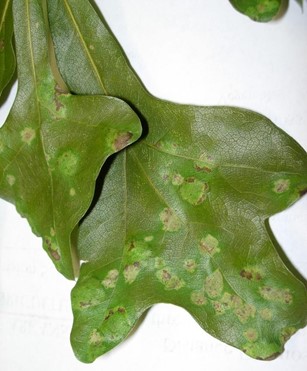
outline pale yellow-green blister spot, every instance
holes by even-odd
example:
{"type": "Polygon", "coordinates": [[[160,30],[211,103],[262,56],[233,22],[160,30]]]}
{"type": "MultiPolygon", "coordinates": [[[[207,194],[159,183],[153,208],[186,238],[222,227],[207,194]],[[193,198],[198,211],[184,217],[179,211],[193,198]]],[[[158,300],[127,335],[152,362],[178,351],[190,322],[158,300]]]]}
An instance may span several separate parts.
{"type": "Polygon", "coordinates": [[[165,208],[159,215],[159,217],[163,225],[163,230],[169,232],[175,232],[179,230],[181,226],[181,222],[177,215],[175,214],[173,210],[169,208],[165,208]]]}
{"type": "Polygon", "coordinates": [[[166,290],[178,290],[184,286],[185,282],[172,272],[170,268],[166,267],[165,268],[158,271],[157,270],[156,276],[158,279],[164,286],[166,290]]]}
{"type": "Polygon", "coordinates": [[[124,277],[126,282],[130,284],[133,283],[136,279],[141,269],[141,266],[139,262],[135,262],[135,263],[127,265],[124,269],[124,273],[123,271],[124,277]]]}
{"type": "Polygon", "coordinates": [[[73,197],[76,195],[76,192],[74,188],[71,188],[69,192],[70,196],[73,197]]]}
{"type": "Polygon", "coordinates": [[[272,310],[269,309],[269,308],[265,308],[261,310],[260,309],[259,313],[262,319],[269,321],[272,320],[273,316],[272,310]]]}
{"type": "Polygon", "coordinates": [[[91,334],[89,340],[90,344],[93,345],[101,345],[103,341],[103,336],[101,335],[97,329],[94,329],[91,334]]]}
{"type": "Polygon", "coordinates": [[[166,263],[164,259],[160,257],[156,257],[154,261],[155,261],[155,269],[163,269],[161,268],[165,267],[166,263]]]}
{"type": "Polygon", "coordinates": [[[245,353],[253,358],[265,360],[275,359],[277,355],[282,351],[282,347],[278,344],[272,343],[267,343],[263,342],[258,341],[254,342],[250,342],[244,345],[243,350],[245,353]]]}
{"type": "Polygon", "coordinates": [[[288,191],[290,187],[290,180],[288,179],[280,179],[276,181],[275,180],[273,191],[274,189],[274,192],[279,194],[288,191]]]}
{"type": "Polygon", "coordinates": [[[13,186],[15,184],[16,180],[15,176],[11,175],[7,175],[6,177],[7,183],[11,186],[13,186]]]}
{"type": "Polygon", "coordinates": [[[254,318],[256,313],[256,309],[253,305],[245,303],[243,304],[237,308],[236,307],[235,313],[241,323],[246,323],[250,318],[254,318]]]}
{"type": "Polygon", "coordinates": [[[225,305],[222,302],[218,301],[212,301],[211,303],[215,311],[215,312],[217,315],[221,315],[225,313],[226,309],[225,305]]]}
{"type": "Polygon", "coordinates": [[[290,338],[297,330],[295,327],[288,327],[286,328],[285,328],[281,331],[280,340],[282,344],[286,343],[290,338]]]}
{"type": "Polygon", "coordinates": [[[102,282],[102,285],[106,288],[115,288],[119,275],[119,271],[116,269],[112,269],[114,270],[110,270],[105,278],[102,282]]]}
{"type": "Polygon", "coordinates": [[[26,128],[20,132],[22,141],[28,145],[30,145],[35,138],[36,137],[36,133],[34,129],[32,128],[26,128]]]}
{"type": "Polygon", "coordinates": [[[153,241],[154,237],[152,236],[146,236],[144,239],[145,242],[149,242],[153,241]]]}
{"type": "Polygon", "coordinates": [[[172,178],[172,183],[174,186],[178,186],[183,184],[184,180],[184,177],[179,174],[174,174],[172,178]]]}
{"type": "Polygon", "coordinates": [[[194,161],[194,169],[198,172],[210,174],[214,169],[215,165],[214,162],[214,158],[210,155],[206,153],[202,153],[197,161],[194,161]]]}
{"type": "Polygon", "coordinates": [[[79,161],[78,156],[71,151],[67,151],[58,157],[57,161],[59,169],[64,175],[68,176],[72,176],[76,173],[79,161]]]}
{"type": "Polygon", "coordinates": [[[205,305],[207,302],[207,300],[205,296],[204,295],[203,291],[193,291],[191,294],[191,299],[192,303],[197,304],[195,305],[201,306],[205,305]]]}
{"type": "Polygon", "coordinates": [[[221,295],[223,290],[223,278],[221,272],[217,270],[214,272],[205,279],[204,288],[209,297],[214,298],[215,298],[221,295]]]}
{"type": "Polygon", "coordinates": [[[244,333],[244,337],[250,342],[255,342],[258,338],[258,333],[255,328],[251,328],[247,329],[244,333]]]}
{"type": "Polygon", "coordinates": [[[185,179],[184,183],[181,185],[179,190],[180,194],[183,199],[184,200],[195,206],[202,204],[205,200],[206,200],[209,187],[208,184],[201,181],[193,177],[192,177],[185,179]]]}
{"type": "Polygon", "coordinates": [[[261,296],[268,301],[279,302],[283,304],[292,304],[293,298],[293,297],[289,289],[284,289],[273,287],[268,286],[264,286],[259,289],[259,291],[261,296]]]}
{"type": "Polygon", "coordinates": [[[51,237],[54,237],[56,234],[55,230],[52,226],[50,229],[50,233],[51,237]]]}
{"type": "Polygon", "coordinates": [[[3,142],[2,142],[0,138],[0,154],[4,152],[5,147],[3,142]]]}
{"type": "Polygon", "coordinates": [[[204,238],[201,239],[199,246],[201,253],[206,254],[213,255],[220,252],[220,250],[218,246],[219,245],[219,241],[213,236],[211,234],[207,234],[204,238]]]}
{"type": "Polygon", "coordinates": [[[194,259],[188,259],[184,261],[184,265],[183,265],[186,271],[190,273],[194,273],[197,267],[197,264],[194,259]]]}

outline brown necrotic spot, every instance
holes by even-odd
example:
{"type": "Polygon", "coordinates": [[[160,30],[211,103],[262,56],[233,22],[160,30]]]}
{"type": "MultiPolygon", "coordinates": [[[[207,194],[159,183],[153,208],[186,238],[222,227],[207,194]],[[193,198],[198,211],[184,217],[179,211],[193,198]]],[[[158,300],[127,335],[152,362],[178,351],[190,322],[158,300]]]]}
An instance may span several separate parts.
{"type": "Polygon", "coordinates": [[[262,273],[256,268],[250,267],[248,267],[244,269],[240,272],[241,277],[251,281],[260,281],[263,277],[262,273]]]}
{"type": "Polygon", "coordinates": [[[5,47],[5,43],[3,39],[0,39],[0,52],[3,52],[5,47]]]}
{"type": "Polygon", "coordinates": [[[60,86],[56,84],[55,87],[54,92],[55,90],[54,97],[54,101],[56,109],[56,111],[60,111],[60,109],[64,107],[64,104],[59,100],[60,96],[66,93],[60,86]]]}
{"type": "Polygon", "coordinates": [[[34,129],[29,127],[28,127],[24,129],[20,133],[22,141],[28,145],[30,145],[32,141],[33,141],[36,136],[36,133],[34,129]]]}
{"type": "Polygon", "coordinates": [[[89,302],[85,302],[81,301],[80,303],[80,307],[83,309],[86,309],[92,306],[92,300],[87,301],[89,302]]]}
{"type": "Polygon", "coordinates": [[[290,180],[288,179],[280,179],[276,181],[275,180],[273,191],[274,189],[274,192],[279,194],[288,191],[290,187],[290,180]]]}
{"type": "Polygon", "coordinates": [[[226,309],[222,302],[218,301],[212,301],[211,303],[214,309],[216,314],[219,315],[220,315],[224,314],[227,308],[226,309]]]}
{"type": "Polygon", "coordinates": [[[179,191],[182,198],[186,201],[195,206],[202,204],[206,199],[209,187],[208,184],[201,181],[193,177],[188,177],[190,178],[185,179],[184,183],[180,186],[180,190],[179,191]]]}
{"type": "Polygon", "coordinates": [[[164,267],[166,268],[157,271],[156,276],[158,279],[164,286],[166,290],[178,290],[184,286],[184,281],[174,274],[173,273],[168,267],[164,267]]]}
{"type": "Polygon", "coordinates": [[[184,180],[184,177],[179,174],[174,174],[172,178],[172,184],[176,186],[178,186],[182,184],[183,184],[184,180]]]}
{"type": "Polygon", "coordinates": [[[211,235],[209,233],[207,236],[201,239],[199,246],[200,251],[204,254],[214,255],[216,253],[220,252],[220,250],[218,247],[219,243],[217,239],[211,235]]]}
{"type": "Polygon", "coordinates": [[[140,262],[135,262],[132,264],[128,264],[130,265],[125,266],[123,274],[124,274],[125,281],[130,284],[134,282],[136,279],[141,269],[141,267],[140,262]]]}
{"type": "Polygon", "coordinates": [[[253,328],[248,328],[250,329],[247,329],[244,333],[245,338],[250,342],[255,342],[258,338],[258,334],[257,330],[253,328]]]}
{"type": "Polygon", "coordinates": [[[129,144],[131,139],[132,139],[133,135],[131,132],[126,132],[124,133],[120,133],[115,139],[113,145],[115,150],[118,151],[119,151],[124,148],[129,144]]]}
{"type": "Polygon", "coordinates": [[[188,259],[184,261],[184,267],[186,271],[190,273],[194,273],[197,267],[197,265],[194,259],[188,259]]]}
{"type": "Polygon", "coordinates": [[[159,215],[159,217],[163,225],[163,230],[166,231],[170,232],[174,232],[179,230],[181,226],[181,222],[177,215],[175,214],[173,210],[169,208],[165,208],[159,215]]]}
{"type": "Polygon", "coordinates": [[[44,242],[47,249],[47,250],[51,256],[54,260],[59,261],[61,258],[58,246],[54,243],[50,237],[46,237],[48,238],[45,238],[44,242]]]}
{"type": "Polygon", "coordinates": [[[195,305],[202,306],[206,304],[207,300],[205,296],[203,291],[202,290],[200,291],[193,291],[191,294],[191,300],[195,305]]]}

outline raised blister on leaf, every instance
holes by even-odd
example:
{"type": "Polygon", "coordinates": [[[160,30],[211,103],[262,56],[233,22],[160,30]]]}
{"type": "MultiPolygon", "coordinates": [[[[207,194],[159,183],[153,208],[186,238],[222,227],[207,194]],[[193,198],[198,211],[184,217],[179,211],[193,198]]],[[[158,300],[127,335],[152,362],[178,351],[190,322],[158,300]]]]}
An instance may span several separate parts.
{"type": "Polygon", "coordinates": [[[77,96],[61,93],[49,66],[47,35],[41,2],[37,0],[24,0],[14,2],[16,44],[17,48],[19,85],[16,99],[6,122],[0,131],[0,196],[15,204],[19,212],[27,218],[34,232],[43,238],[44,247],[58,270],[68,278],[74,278],[78,264],[74,262],[74,254],[71,242],[71,233],[88,208],[94,193],[95,181],[101,168],[107,157],[131,143],[139,137],[141,129],[139,120],[132,110],[123,102],[115,98],[99,96],[77,96]]]}

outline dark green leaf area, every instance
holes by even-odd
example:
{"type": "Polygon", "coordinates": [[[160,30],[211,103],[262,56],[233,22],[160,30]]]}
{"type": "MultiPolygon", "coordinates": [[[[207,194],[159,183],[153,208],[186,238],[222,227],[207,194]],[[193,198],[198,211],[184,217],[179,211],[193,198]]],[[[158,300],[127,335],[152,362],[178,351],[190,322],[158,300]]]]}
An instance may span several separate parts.
{"type": "Polygon", "coordinates": [[[292,275],[279,256],[266,228],[268,217],[283,210],[297,200],[307,190],[307,154],[298,144],[263,116],[246,110],[226,107],[197,107],[173,104],[154,98],[146,91],[129,65],[119,45],[87,1],[67,0],[48,1],[50,22],[60,69],[68,84],[75,93],[108,94],[123,98],[134,106],[144,119],[146,136],[132,147],[120,153],[112,164],[104,180],[99,198],[79,228],[78,251],[82,260],[89,261],[81,267],[80,277],[72,294],[74,323],[71,340],[76,355],[84,362],[91,362],[123,340],[146,309],[158,302],[172,303],[187,309],[204,329],[217,338],[242,350],[253,358],[270,359],[282,351],[284,342],[298,329],[306,325],[306,312],[307,296],[305,285],[292,275]],[[77,55],[79,61],[68,66],[67,61],[74,61],[77,55]],[[80,83],[79,75],[84,76],[85,84],[80,83]]]}
{"type": "Polygon", "coordinates": [[[13,32],[12,4],[12,0],[1,0],[0,7],[0,96],[5,87],[10,81],[14,73],[15,69],[15,56],[12,44],[13,32]]]}
{"type": "Polygon", "coordinates": [[[162,302],[175,304],[188,310],[203,328],[216,337],[244,351],[254,358],[266,359],[282,352],[287,332],[293,333],[305,325],[307,297],[305,286],[290,273],[281,260],[269,236],[264,223],[267,216],[298,197],[298,188],[306,186],[306,157],[300,148],[293,146],[300,152],[294,155],[288,150],[283,172],[273,171],[273,151],[266,149],[267,130],[274,131],[277,140],[286,146],[287,138],[262,117],[250,112],[227,108],[207,108],[179,106],[171,103],[159,102],[155,117],[165,111],[176,125],[170,130],[159,130],[159,136],[152,135],[117,157],[105,179],[100,199],[80,227],[78,245],[81,258],[90,261],[82,267],[80,277],[72,296],[75,319],[72,335],[72,343],[77,356],[84,362],[90,362],[122,341],[131,330],[142,313],[153,304],[162,302]],[[252,144],[255,140],[254,151],[247,153],[245,149],[252,144]],[[237,184],[233,183],[236,176],[242,180],[237,184]],[[303,159],[300,166],[299,153],[303,159]],[[236,137],[242,137],[236,144],[236,137]]]}
{"type": "Polygon", "coordinates": [[[5,125],[0,129],[0,196],[14,204],[21,215],[27,218],[34,232],[44,240],[44,247],[58,270],[68,278],[75,278],[74,259],[71,243],[71,233],[90,205],[93,196],[96,178],[106,158],[124,147],[138,138],[141,130],[138,118],[125,103],[115,98],[96,96],[74,96],[62,93],[53,78],[49,66],[47,51],[48,49],[40,0],[28,0],[15,2],[16,37],[19,85],[17,96],[5,125]]]}
{"type": "Polygon", "coordinates": [[[255,21],[263,22],[267,22],[271,20],[278,14],[281,4],[281,0],[229,0],[234,7],[236,9],[250,18],[255,21]]]}

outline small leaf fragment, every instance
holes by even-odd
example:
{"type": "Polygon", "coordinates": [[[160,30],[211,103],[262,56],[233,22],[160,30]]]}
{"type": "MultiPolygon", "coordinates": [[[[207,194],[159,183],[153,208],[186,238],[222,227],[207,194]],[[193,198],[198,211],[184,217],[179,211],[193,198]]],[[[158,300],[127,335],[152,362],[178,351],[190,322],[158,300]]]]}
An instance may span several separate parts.
{"type": "Polygon", "coordinates": [[[229,0],[235,9],[252,19],[252,20],[260,22],[266,22],[270,21],[277,15],[279,11],[281,6],[282,0],[229,0]]]}

